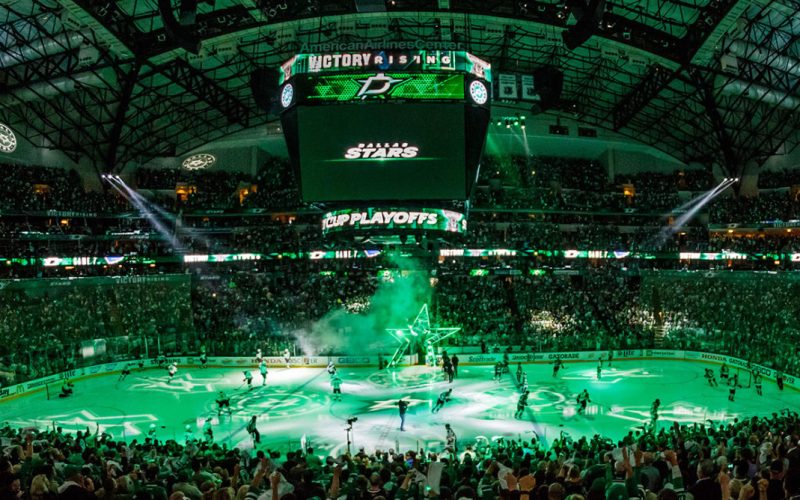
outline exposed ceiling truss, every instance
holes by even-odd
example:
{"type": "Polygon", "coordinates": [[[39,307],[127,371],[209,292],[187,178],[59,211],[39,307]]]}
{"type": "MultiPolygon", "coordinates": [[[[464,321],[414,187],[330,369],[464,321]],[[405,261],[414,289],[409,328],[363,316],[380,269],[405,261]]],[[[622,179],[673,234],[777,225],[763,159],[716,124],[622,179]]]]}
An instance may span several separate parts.
{"type": "Polygon", "coordinates": [[[661,149],[683,160],[719,164],[733,174],[783,148],[795,147],[800,107],[800,0],[609,0],[593,38],[575,50],[566,50],[559,35],[569,24],[569,11],[562,1],[488,0],[387,0],[385,13],[358,13],[355,0],[217,0],[214,6],[201,2],[192,33],[203,41],[199,55],[186,53],[166,32],[155,0],[14,0],[0,5],[0,117],[36,145],[59,149],[74,158],[91,158],[103,171],[162,155],[182,154],[209,141],[246,128],[265,124],[268,118],[254,101],[248,76],[258,67],[274,67],[308,44],[367,41],[375,46],[395,40],[451,41],[492,62],[496,71],[526,72],[547,64],[564,71],[563,105],[553,112],[568,113],[590,124],[614,130],[661,149]]]}

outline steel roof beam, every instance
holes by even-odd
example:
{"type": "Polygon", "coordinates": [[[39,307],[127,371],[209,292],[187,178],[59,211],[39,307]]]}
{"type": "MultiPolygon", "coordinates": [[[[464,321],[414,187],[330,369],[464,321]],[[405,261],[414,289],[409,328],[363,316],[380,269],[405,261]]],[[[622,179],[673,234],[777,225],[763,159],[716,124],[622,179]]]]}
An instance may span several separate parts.
{"type": "Polygon", "coordinates": [[[214,81],[207,78],[198,70],[190,66],[185,61],[177,60],[169,64],[154,68],[147,74],[159,73],[168,77],[171,81],[180,86],[189,93],[206,102],[213,108],[228,119],[245,127],[249,126],[250,107],[245,104],[214,81]]]}

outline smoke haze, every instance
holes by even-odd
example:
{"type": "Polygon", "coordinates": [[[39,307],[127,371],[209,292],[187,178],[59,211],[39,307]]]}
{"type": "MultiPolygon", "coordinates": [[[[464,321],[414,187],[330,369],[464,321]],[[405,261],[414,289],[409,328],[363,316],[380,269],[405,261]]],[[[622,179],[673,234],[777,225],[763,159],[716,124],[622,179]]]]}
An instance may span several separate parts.
{"type": "Polygon", "coordinates": [[[292,333],[304,355],[310,356],[334,352],[358,355],[383,353],[392,354],[398,345],[386,328],[402,328],[412,323],[423,304],[428,303],[431,296],[428,273],[417,271],[413,261],[406,259],[394,258],[393,263],[397,266],[393,271],[393,280],[380,281],[374,294],[369,300],[370,304],[363,313],[350,313],[342,307],[331,311],[318,321],[308,330],[298,330],[292,333]],[[397,269],[412,270],[403,274],[397,269]]]}

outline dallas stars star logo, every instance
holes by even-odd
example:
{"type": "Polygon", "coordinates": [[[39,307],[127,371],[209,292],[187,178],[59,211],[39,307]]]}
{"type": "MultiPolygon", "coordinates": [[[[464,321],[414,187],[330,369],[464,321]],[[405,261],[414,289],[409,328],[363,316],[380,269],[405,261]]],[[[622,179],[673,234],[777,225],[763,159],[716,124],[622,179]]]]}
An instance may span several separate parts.
{"type": "MultiPolygon", "coordinates": [[[[708,408],[684,401],[679,401],[659,408],[659,419],[664,422],[684,424],[704,422],[708,420],[719,421],[728,421],[741,417],[739,413],[730,413],[724,409],[716,412],[709,412],[708,408]]],[[[612,405],[606,414],[611,417],[630,421],[641,425],[651,422],[650,406],[630,406],[612,405]]]]}
{"type": "Polygon", "coordinates": [[[404,82],[405,80],[393,78],[382,73],[378,73],[377,75],[361,80],[356,80],[357,82],[362,84],[362,86],[355,97],[363,99],[370,97],[379,96],[386,93],[395,85],[404,82]]]}
{"type": "Polygon", "coordinates": [[[177,378],[170,382],[166,382],[165,377],[151,378],[139,378],[140,382],[131,385],[131,389],[141,389],[153,392],[158,392],[175,393],[182,392],[186,393],[197,392],[214,392],[214,388],[212,384],[216,379],[205,378],[201,378],[196,381],[191,374],[186,374],[182,377],[177,378]]]}
{"type": "MultiPolygon", "coordinates": [[[[119,437],[124,436],[137,436],[143,433],[139,427],[146,428],[148,424],[158,421],[157,416],[150,414],[144,414],[100,416],[88,410],[76,410],[70,413],[41,417],[47,421],[56,421],[67,432],[82,431],[89,428],[93,433],[98,425],[100,432],[108,432],[119,437]]],[[[11,420],[8,422],[18,425],[33,425],[36,423],[20,420],[11,420]]]]}
{"type": "Polygon", "coordinates": [[[429,402],[427,400],[415,399],[407,395],[403,397],[386,400],[374,401],[372,405],[367,410],[371,412],[384,410],[389,409],[397,409],[398,405],[397,406],[398,400],[402,399],[409,404],[409,408],[423,404],[427,404],[429,402]]]}
{"type": "Polygon", "coordinates": [[[403,329],[386,329],[395,339],[400,344],[388,366],[392,366],[396,364],[406,351],[410,345],[413,338],[417,338],[420,342],[435,345],[446,338],[460,331],[461,327],[435,328],[431,328],[428,308],[427,304],[424,304],[412,324],[403,329]]]}
{"type": "Polygon", "coordinates": [[[613,368],[607,368],[602,371],[602,378],[598,380],[595,371],[588,370],[569,375],[562,377],[566,380],[580,380],[591,381],[600,384],[615,384],[623,380],[634,378],[661,378],[661,375],[651,373],[643,369],[639,368],[625,370],[613,368]]]}

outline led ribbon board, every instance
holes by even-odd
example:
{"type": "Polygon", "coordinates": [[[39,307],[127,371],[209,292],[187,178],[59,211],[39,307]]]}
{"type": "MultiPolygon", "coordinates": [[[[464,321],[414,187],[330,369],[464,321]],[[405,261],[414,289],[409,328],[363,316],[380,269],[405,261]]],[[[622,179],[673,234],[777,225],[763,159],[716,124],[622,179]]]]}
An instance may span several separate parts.
{"type": "Polygon", "coordinates": [[[463,100],[465,96],[463,73],[426,73],[380,72],[372,73],[337,74],[298,77],[296,84],[299,93],[298,102],[306,101],[310,103],[331,101],[336,102],[362,101],[378,99],[387,100],[463,100]]]}
{"type": "Polygon", "coordinates": [[[282,65],[280,73],[280,85],[299,74],[348,73],[370,71],[383,72],[402,71],[435,72],[453,71],[470,74],[478,78],[491,82],[491,67],[489,63],[465,51],[441,51],[419,50],[393,51],[379,50],[358,51],[318,54],[312,53],[298,54],[282,65]]]}
{"type": "Polygon", "coordinates": [[[380,229],[418,230],[462,233],[466,231],[467,223],[465,215],[459,212],[440,209],[387,209],[370,208],[363,210],[340,210],[327,213],[322,217],[322,234],[327,234],[346,231],[362,231],[380,229]]]}

